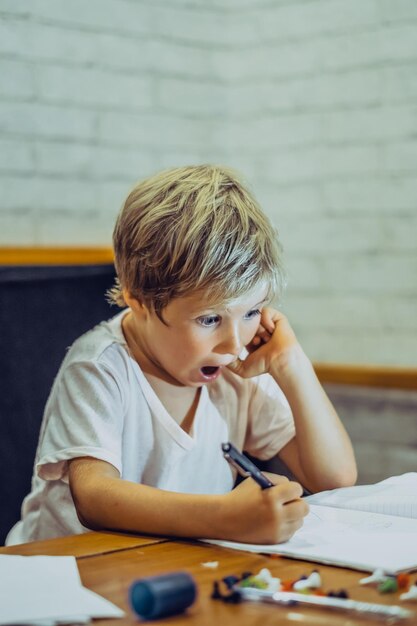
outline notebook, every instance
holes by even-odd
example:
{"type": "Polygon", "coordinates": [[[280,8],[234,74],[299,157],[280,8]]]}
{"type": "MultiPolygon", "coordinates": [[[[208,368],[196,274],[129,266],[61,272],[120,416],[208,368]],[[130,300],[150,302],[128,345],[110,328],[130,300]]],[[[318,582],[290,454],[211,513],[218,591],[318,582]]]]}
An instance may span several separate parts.
{"type": "Polygon", "coordinates": [[[344,488],[318,493],[306,498],[310,506],[310,512],[305,518],[303,527],[287,542],[273,545],[248,544],[226,541],[210,540],[210,543],[230,548],[266,554],[276,554],[298,559],[340,566],[367,571],[373,571],[378,568],[392,574],[417,569],[417,473],[408,473],[401,476],[393,477],[372,485],[344,488]]]}

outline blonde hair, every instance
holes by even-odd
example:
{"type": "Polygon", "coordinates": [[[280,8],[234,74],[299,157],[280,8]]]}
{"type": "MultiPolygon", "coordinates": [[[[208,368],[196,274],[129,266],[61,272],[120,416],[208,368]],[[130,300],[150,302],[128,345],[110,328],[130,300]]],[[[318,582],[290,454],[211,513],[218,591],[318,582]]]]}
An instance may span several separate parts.
{"type": "Polygon", "coordinates": [[[108,294],[110,301],[121,306],[126,306],[121,289],[153,309],[162,320],[162,311],[172,299],[198,291],[203,292],[212,305],[238,298],[265,280],[269,286],[269,298],[278,295],[283,288],[284,274],[281,262],[281,248],[276,232],[254,198],[239,180],[234,172],[224,167],[209,165],[199,165],[166,170],[137,184],[130,193],[118,217],[113,235],[117,281],[108,294]]]}

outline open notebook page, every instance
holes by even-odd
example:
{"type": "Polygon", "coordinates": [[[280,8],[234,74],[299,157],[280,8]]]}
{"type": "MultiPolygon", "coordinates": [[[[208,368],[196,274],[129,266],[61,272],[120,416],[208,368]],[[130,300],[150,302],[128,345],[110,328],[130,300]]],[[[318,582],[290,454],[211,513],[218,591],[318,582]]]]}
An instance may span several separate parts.
{"type": "Polygon", "coordinates": [[[225,541],[210,540],[210,542],[223,547],[260,553],[277,554],[299,559],[336,565],[369,571],[381,568],[388,573],[412,570],[417,568],[417,520],[374,513],[312,505],[303,525],[288,542],[272,545],[249,544],[225,541]]]}
{"type": "Polygon", "coordinates": [[[417,519],[417,472],[411,472],[402,475],[392,477],[372,485],[357,486],[337,489],[323,492],[305,498],[310,504],[385,514],[417,519]]]}

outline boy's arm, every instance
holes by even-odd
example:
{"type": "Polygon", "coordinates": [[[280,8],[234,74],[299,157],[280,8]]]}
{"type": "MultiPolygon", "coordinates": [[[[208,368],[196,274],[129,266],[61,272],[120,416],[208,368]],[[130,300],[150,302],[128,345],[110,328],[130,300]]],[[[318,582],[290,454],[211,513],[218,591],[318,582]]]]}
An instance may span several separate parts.
{"type": "Polygon", "coordinates": [[[272,368],[272,376],[280,385],[291,407],[296,427],[296,436],[279,452],[279,456],[303,485],[313,492],[353,485],[357,477],[356,464],[350,440],[334,408],[318,380],[311,363],[299,346],[294,348],[289,359],[293,363],[285,363],[283,367],[272,368]]]}
{"type": "Polygon", "coordinates": [[[334,408],[323,389],[314,371],[312,364],[303,351],[284,315],[272,309],[262,310],[261,327],[252,345],[248,347],[250,353],[246,360],[238,362],[230,368],[242,377],[247,377],[269,372],[279,385],[288,400],[295,421],[296,435],[280,452],[279,456],[286,464],[297,479],[312,492],[352,485],[356,480],[357,474],[355,458],[350,440],[334,408]]]}
{"type": "Polygon", "coordinates": [[[254,543],[277,543],[289,539],[297,529],[301,527],[303,518],[308,510],[307,504],[299,499],[303,490],[298,483],[285,481],[274,475],[269,475],[276,485],[263,491],[252,479],[245,480],[235,489],[227,494],[213,495],[184,494],[166,491],[121,479],[116,468],[106,462],[87,457],[73,459],[69,463],[69,483],[78,517],[84,526],[94,529],[107,529],[152,534],[185,537],[226,539],[254,543]]]}

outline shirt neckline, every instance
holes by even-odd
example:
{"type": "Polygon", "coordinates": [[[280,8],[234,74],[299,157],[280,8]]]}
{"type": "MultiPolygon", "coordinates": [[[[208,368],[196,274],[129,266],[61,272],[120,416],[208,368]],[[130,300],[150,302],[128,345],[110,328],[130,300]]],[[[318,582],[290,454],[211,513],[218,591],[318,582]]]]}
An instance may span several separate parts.
{"type": "Polygon", "coordinates": [[[198,429],[198,424],[203,406],[206,402],[208,398],[208,394],[206,386],[202,387],[191,428],[189,433],[185,432],[177,422],[168,412],[149,382],[140,366],[131,354],[123,332],[122,325],[123,318],[130,310],[128,307],[113,318],[115,323],[113,329],[118,340],[125,347],[128,357],[132,364],[134,372],[150,409],[155,416],[177,443],[187,450],[192,449],[195,445],[198,429]]]}
{"type": "Polygon", "coordinates": [[[195,446],[198,429],[198,422],[202,412],[202,408],[208,397],[206,386],[202,387],[190,433],[185,432],[173,417],[169,413],[154,390],[141,369],[138,363],[129,355],[137,378],[145,398],[152,412],[155,416],[174,439],[184,448],[190,450],[195,446]]]}

